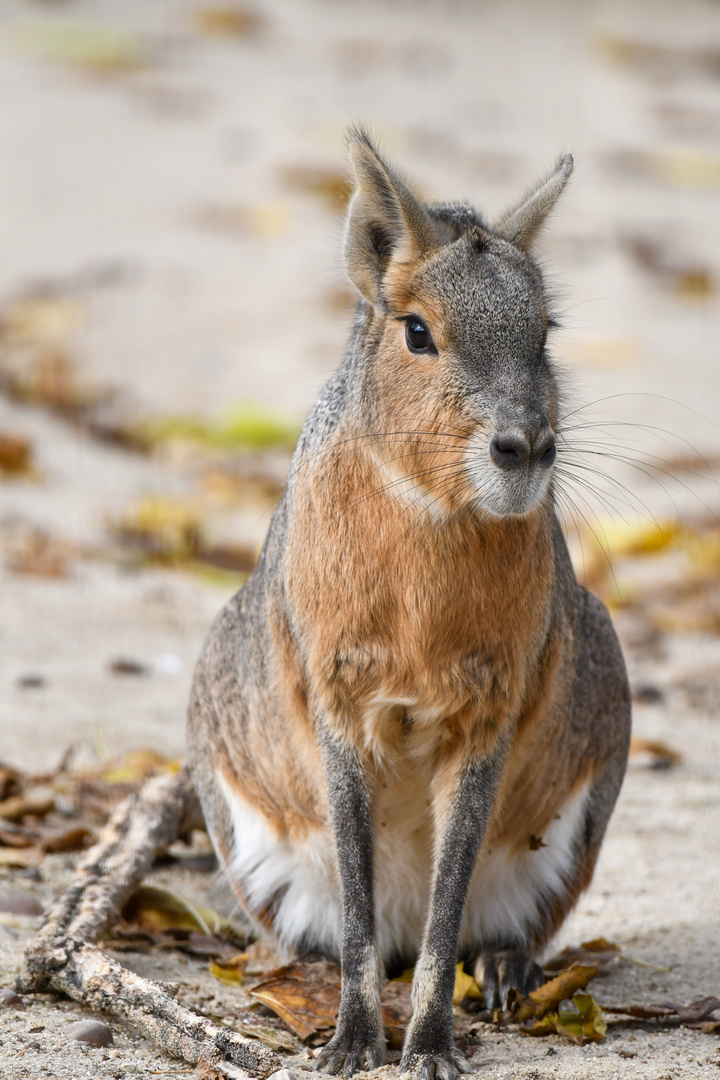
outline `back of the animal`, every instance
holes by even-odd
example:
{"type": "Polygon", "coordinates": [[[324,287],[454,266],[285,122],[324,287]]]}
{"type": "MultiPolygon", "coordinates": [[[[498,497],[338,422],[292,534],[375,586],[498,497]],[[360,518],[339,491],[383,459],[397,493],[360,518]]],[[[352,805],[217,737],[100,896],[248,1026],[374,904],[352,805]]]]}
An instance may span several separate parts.
{"type": "Polygon", "coordinates": [[[503,1007],[510,987],[525,994],[541,983],[540,953],[590,879],[625,769],[629,732],[629,694],[622,655],[605,608],[576,583],[556,512],[556,458],[562,450],[562,397],[547,345],[553,314],[531,246],[573,168],[570,157],[493,225],[466,204],[426,205],[411,193],[361,130],[349,137],[356,187],[349,211],[345,247],[348,273],[360,296],[349,351],[306,423],[256,571],[216,620],[197,668],[190,707],[189,754],[209,831],[236,896],[258,927],[289,952],[315,951],[342,960],[343,992],[336,1033],[318,1058],[322,1067],[347,1074],[382,1063],[384,1041],[378,996],[385,973],[415,964],[412,1014],[400,1068],[428,1080],[450,1080],[468,1065],[453,1047],[452,992],[458,958],[476,974],[489,1007],[503,1007]]]}

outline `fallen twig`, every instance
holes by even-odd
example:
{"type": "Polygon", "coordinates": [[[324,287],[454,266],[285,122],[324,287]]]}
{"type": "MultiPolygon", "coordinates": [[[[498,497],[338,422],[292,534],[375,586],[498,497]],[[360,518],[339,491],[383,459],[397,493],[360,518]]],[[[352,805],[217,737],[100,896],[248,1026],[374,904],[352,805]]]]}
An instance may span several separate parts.
{"type": "Polygon", "coordinates": [[[119,919],[121,910],[151,866],[156,856],[189,828],[202,823],[194,790],[186,771],[156,777],[118,806],[96,845],[83,856],[67,889],[48,910],[37,934],[26,951],[24,965],[16,986],[24,993],[55,990],[98,1011],[121,1017],[163,1050],[195,1065],[202,1059],[229,1080],[246,1080],[249,1076],[263,1080],[281,1067],[280,1058],[262,1043],[227,1030],[179,1005],[160,984],[141,978],[105,955],[96,943],[119,919]]]}

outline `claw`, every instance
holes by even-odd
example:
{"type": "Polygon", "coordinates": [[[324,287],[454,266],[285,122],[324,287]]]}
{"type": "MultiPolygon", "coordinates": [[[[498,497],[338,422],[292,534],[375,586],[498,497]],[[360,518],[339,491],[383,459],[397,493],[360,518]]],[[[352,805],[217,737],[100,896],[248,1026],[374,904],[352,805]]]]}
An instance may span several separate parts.
{"type": "Polygon", "coordinates": [[[338,1032],[323,1048],[311,1066],[316,1070],[322,1070],[332,1075],[342,1074],[346,1077],[351,1077],[358,1072],[378,1068],[384,1062],[384,1051],[382,1045],[367,1044],[363,1038],[343,1034],[338,1032]]]}
{"type": "Polygon", "coordinates": [[[445,1052],[419,1053],[404,1056],[400,1063],[400,1079],[417,1080],[457,1080],[458,1075],[468,1073],[472,1067],[460,1052],[453,1048],[445,1052]]]}
{"type": "Polygon", "coordinates": [[[526,996],[545,982],[545,977],[542,970],[538,964],[519,950],[509,949],[485,954],[481,959],[478,981],[482,983],[483,994],[487,1008],[494,1010],[506,1008],[508,992],[512,988],[516,989],[521,996],[526,996]]]}

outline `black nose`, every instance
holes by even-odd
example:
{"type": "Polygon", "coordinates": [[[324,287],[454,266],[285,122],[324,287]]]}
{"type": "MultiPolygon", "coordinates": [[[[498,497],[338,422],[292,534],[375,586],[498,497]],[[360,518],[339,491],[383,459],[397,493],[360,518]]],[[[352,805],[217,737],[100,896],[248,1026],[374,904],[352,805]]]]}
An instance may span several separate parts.
{"type": "Polygon", "coordinates": [[[509,470],[518,467],[527,462],[530,456],[530,447],[526,440],[518,435],[495,435],[490,444],[490,455],[493,462],[498,468],[509,470]]]}
{"type": "Polygon", "coordinates": [[[547,427],[534,440],[532,444],[522,433],[517,432],[497,435],[492,438],[489,449],[491,459],[498,468],[505,470],[515,469],[528,463],[537,464],[544,468],[550,467],[556,458],[556,446],[554,434],[547,427]]]}

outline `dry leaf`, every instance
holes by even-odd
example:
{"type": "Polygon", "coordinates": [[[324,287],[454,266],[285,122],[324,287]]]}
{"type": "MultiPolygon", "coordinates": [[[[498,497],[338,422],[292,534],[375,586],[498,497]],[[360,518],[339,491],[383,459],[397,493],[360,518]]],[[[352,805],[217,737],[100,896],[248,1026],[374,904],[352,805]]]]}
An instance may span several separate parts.
{"type": "Polygon", "coordinates": [[[52,795],[24,795],[12,796],[0,803],[0,817],[11,822],[21,821],[25,816],[30,815],[34,817],[43,817],[55,808],[55,800],[52,795]]]}
{"type": "Polygon", "coordinates": [[[307,166],[288,166],[282,170],[281,176],[285,183],[290,187],[301,192],[317,196],[327,205],[329,209],[339,214],[346,211],[352,191],[352,185],[347,175],[331,170],[307,166]]]}
{"type": "Polygon", "coordinates": [[[151,931],[180,930],[197,931],[206,936],[216,935],[228,938],[235,934],[235,929],[229,921],[210,908],[193,904],[171,891],[151,886],[142,886],[133,895],[124,908],[122,914],[125,921],[151,931]]]}
{"type": "Polygon", "coordinates": [[[390,1050],[402,1050],[406,1029],[412,1015],[411,988],[411,982],[400,980],[394,980],[387,983],[383,989],[381,995],[382,1014],[387,1044],[390,1050]]]}
{"type": "Polygon", "coordinates": [[[95,778],[100,779],[112,784],[117,783],[142,782],[156,775],[167,772],[176,773],[180,768],[180,761],[169,759],[154,751],[147,749],[126,752],[120,759],[115,759],[91,775],[95,778]]]}
{"type": "Polygon", "coordinates": [[[0,475],[23,475],[32,471],[32,449],[30,440],[23,436],[4,434],[0,433],[0,475]]]}
{"type": "Polygon", "coordinates": [[[340,1002],[341,986],[341,974],[339,965],[321,960],[315,963],[294,962],[267,973],[250,991],[251,996],[273,1010],[300,1039],[305,1040],[318,1032],[334,1029],[340,1002]]]}
{"type": "Polygon", "coordinates": [[[110,529],[119,539],[160,562],[175,562],[194,558],[200,549],[202,532],[202,516],[199,506],[195,501],[158,495],[148,495],[132,506],[123,517],[109,523],[110,529]]]}
{"type": "Polygon", "coordinates": [[[462,962],[456,965],[456,971],[455,984],[453,994],[453,1005],[459,1005],[462,1000],[469,998],[482,998],[482,991],[472,976],[465,973],[462,962]]]}
{"type": "Polygon", "coordinates": [[[682,258],[669,251],[655,238],[634,235],[624,238],[623,242],[634,261],[645,271],[652,275],[662,285],[689,299],[705,299],[713,295],[716,290],[715,281],[709,268],[682,258]]]}
{"type": "Polygon", "coordinates": [[[0,800],[3,800],[12,795],[20,794],[25,779],[24,774],[13,768],[4,764],[0,764],[0,800]]]}
{"type": "Polygon", "coordinates": [[[0,337],[10,347],[27,346],[56,346],[62,344],[82,326],[84,315],[82,305],[73,297],[61,294],[45,293],[16,300],[5,305],[0,312],[0,337]]]}
{"type": "Polygon", "coordinates": [[[685,1024],[694,1024],[704,1021],[720,1007],[720,999],[710,996],[698,1000],[687,1006],[680,1006],[672,1003],[650,1004],[631,1004],[615,1006],[603,1005],[604,1011],[616,1015],[622,1015],[644,1020],[659,1019],[659,1020],[676,1019],[685,1024]]]}
{"type": "Polygon", "coordinates": [[[69,572],[69,562],[72,552],[71,546],[53,538],[40,529],[29,529],[12,538],[8,546],[7,566],[13,573],[60,579],[66,577],[69,572]]]}
{"type": "Polygon", "coordinates": [[[647,752],[651,757],[651,768],[658,770],[669,769],[683,762],[682,754],[674,750],[662,741],[642,738],[638,736],[632,736],[629,751],[632,756],[647,752]]]}
{"type": "Polygon", "coordinates": [[[39,845],[41,850],[47,854],[53,853],[72,852],[83,850],[92,845],[97,839],[93,831],[80,825],[62,832],[43,837],[39,845]]]}
{"type": "MultiPolygon", "coordinates": [[[[341,972],[338,964],[322,961],[309,963],[299,961],[266,973],[250,990],[251,996],[273,1010],[300,1039],[307,1040],[319,1033],[329,1036],[335,1027],[341,993],[341,972]]],[[[382,1013],[388,1045],[393,1049],[401,1049],[407,1024],[412,1012],[410,982],[394,980],[386,985],[381,993],[382,1013]]]]}
{"type": "Polygon", "coordinates": [[[583,1045],[587,1042],[601,1040],[606,1036],[607,1026],[601,1009],[590,995],[577,993],[572,998],[573,1008],[567,1008],[549,1013],[529,1027],[521,1030],[530,1035],[539,1036],[555,1033],[561,1034],[577,1045],[583,1045]]]}
{"type": "Polygon", "coordinates": [[[572,997],[576,992],[584,988],[598,974],[598,966],[574,963],[570,967],[542,986],[535,990],[527,997],[520,999],[511,989],[508,999],[515,1020],[519,1022],[532,1018],[540,1019],[549,1012],[556,1009],[561,1002],[572,997]]]}
{"type": "Polygon", "coordinates": [[[36,847],[16,848],[0,847],[0,867],[30,868],[39,866],[44,857],[44,852],[40,849],[36,847]]]}
{"type": "Polygon", "coordinates": [[[225,1080],[225,1074],[212,1066],[205,1059],[201,1057],[194,1068],[195,1076],[200,1080],[225,1080]]]}
{"type": "Polygon", "coordinates": [[[198,31],[208,36],[227,37],[244,37],[256,32],[262,27],[263,21],[257,13],[243,6],[235,4],[212,4],[197,9],[194,14],[194,22],[198,31]]]}
{"type": "Polygon", "coordinates": [[[56,22],[44,21],[22,24],[16,28],[16,39],[24,50],[30,54],[54,61],[69,64],[93,74],[115,74],[131,72],[146,67],[150,59],[149,41],[138,34],[119,27],[112,27],[101,23],[64,21],[56,22]]]}
{"type": "Polygon", "coordinates": [[[620,947],[604,938],[600,938],[581,943],[579,947],[567,947],[542,965],[545,972],[555,972],[564,971],[574,964],[592,965],[600,968],[621,955],[620,947]]]}
{"type": "Polygon", "coordinates": [[[242,953],[229,958],[225,959],[219,957],[210,963],[209,968],[210,973],[218,980],[229,985],[233,985],[237,986],[242,985],[245,970],[248,962],[248,958],[246,954],[242,953]]]}

